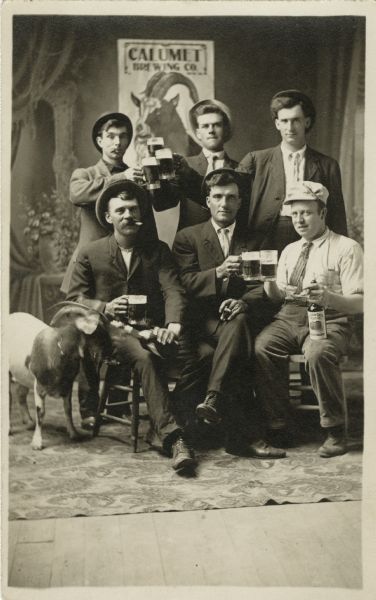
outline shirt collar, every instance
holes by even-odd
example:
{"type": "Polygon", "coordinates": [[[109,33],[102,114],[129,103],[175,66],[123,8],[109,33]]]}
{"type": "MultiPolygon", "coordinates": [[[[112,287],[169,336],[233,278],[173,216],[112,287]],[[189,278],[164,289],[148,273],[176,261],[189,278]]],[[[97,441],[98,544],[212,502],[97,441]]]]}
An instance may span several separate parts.
{"type": "Polygon", "coordinates": [[[102,160],[103,162],[106,166],[111,174],[114,173],[118,173],[122,172],[127,169],[127,167],[123,162],[122,165],[113,165],[106,162],[102,156],[102,160]]]}
{"type": "Polygon", "coordinates": [[[218,234],[219,230],[222,229],[227,229],[229,233],[230,237],[232,237],[233,233],[235,228],[236,222],[235,222],[230,225],[223,227],[219,226],[214,220],[215,219],[211,219],[211,221],[216,233],[218,234]]]}
{"type": "Polygon", "coordinates": [[[213,156],[216,156],[219,160],[223,160],[225,156],[225,151],[223,150],[215,152],[211,152],[211,151],[205,148],[203,148],[202,151],[205,157],[208,159],[213,156]]]}
{"type": "Polygon", "coordinates": [[[287,158],[292,154],[295,155],[299,154],[301,159],[303,159],[304,158],[307,147],[306,143],[303,147],[296,151],[292,151],[286,147],[286,146],[283,141],[282,143],[281,141],[281,150],[284,157],[287,158]]]}
{"type": "MultiPolygon", "coordinates": [[[[330,230],[326,227],[323,233],[320,237],[310,241],[315,245],[313,246],[319,247],[326,241],[329,236],[330,232],[330,230]]],[[[302,238],[299,241],[300,247],[304,246],[302,245],[308,242],[308,241],[302,238]]]]}

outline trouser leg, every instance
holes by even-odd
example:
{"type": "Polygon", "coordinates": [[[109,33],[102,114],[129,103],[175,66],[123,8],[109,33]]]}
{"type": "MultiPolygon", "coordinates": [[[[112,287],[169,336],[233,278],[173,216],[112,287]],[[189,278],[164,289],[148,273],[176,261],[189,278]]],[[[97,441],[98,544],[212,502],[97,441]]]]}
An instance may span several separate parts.
{"type": "Polygon", "coordinates": [[[96,415],[99,399],[99,364],[86,355],[81,362],[78,377],[78,394],[80,413],[82,419],[96,415]]]}
{"type": "Polygon", "coordinates": [[[346,409],[342,378],[339,363],[341,356],[345,355],[350,334],[350,330],[348,325],[327,322],[327,339],[317,340],[312,340],[307,336],[303,344],[303,351],[312,386],[318,401],[320,412],[320,423],[323,428],[332,427],[345,424],[346,418],[346,409]]]}
{"type": "Polygon", "coordinates": [[[129,336],[124,336],[121,341],[117,345],[116,357],[119,361],[128,363],[136,371],[140,378],[144,396],[148,409],[149,415],[155,431],[162,443],[164,449],[168,452],[172,444],[181,432],[171,412],[168,389],[166,378],[163,372],[164,367],[163,361],[141,346],[138,340],[129,336]]]}
{"type": "Polygon", "coordinates": [[[248,319],[245,314],[239,314],[233,320],[221,323],[211,332],[212,322],[207,323],[208,332],[215,341],[216,345],[212,361],[212,366],[208,384],[208,391],[214,391],[223,394],[228,394],[233,395],[235,391],[242,390],[245,394],[245,388],[250,389],[250,382],[249,371],[251,358],[253,347],[253,337],[248,319]]]}
{"type": "Polygon", "coordinates": [[[271,426],[285,425],[290,413],[289,396],[289,354],[300,351],[297,336],[297,330],[293,323],[277,318],[258,335],[255,342],[256,374],[255,380],[257,397],[264,409],[267,422],[271,426]]]}

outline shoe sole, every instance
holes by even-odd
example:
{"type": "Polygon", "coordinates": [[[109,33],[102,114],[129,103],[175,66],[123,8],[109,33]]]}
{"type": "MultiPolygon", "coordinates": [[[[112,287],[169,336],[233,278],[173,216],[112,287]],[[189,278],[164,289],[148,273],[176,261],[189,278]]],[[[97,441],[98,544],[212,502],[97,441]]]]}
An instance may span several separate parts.
{"type": "Polygon", "coordinates": [[[345,454],[349,451],[346,449],[341,451],[336,452],[332,452],[320,451],[320,449],[318,453],[320,457],[325,458],[331,458],[336,456],[340,456],[345,454]]]}
{"type": "Polygon", "coordinates": [[[199,405],[196,409],[196,414],[199,418],[204,420],[210,423],[214,423],[214,424],[218,423],[222,420],[221,419],[218,415],[218,414],[215,410],[203,405],[199,405]]]}
{"type": "Polygon", "coordinates": [[[196,466],[196,462],[194,459],[190,458],[186,457],[188,458],[183,459],[177,464],[175,465],[174,463],[173,468],[176,471],[178,471],[196,466]]]}

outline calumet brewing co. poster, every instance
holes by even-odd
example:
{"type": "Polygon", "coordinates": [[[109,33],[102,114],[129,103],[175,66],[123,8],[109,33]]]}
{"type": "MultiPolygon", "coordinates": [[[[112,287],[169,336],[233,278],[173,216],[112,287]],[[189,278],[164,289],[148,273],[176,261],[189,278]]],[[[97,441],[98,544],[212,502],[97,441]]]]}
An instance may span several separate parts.
{"type": "Polygon", "coordinates": [[[166,146],[174,152],[184,155],[192,155],[198,153],[199,149],[195,142],[188,120],[188,112],[191,106],[199,100],[214,97],[214,42],[208,41],[119,39],[118,44],[119,88],[119,110],[129,116],[134,126],[134,137],[126,156],[127,163],[133,165],[140,162],[146,151],[146,141],[148,137],[163,137],[166,146]]]}

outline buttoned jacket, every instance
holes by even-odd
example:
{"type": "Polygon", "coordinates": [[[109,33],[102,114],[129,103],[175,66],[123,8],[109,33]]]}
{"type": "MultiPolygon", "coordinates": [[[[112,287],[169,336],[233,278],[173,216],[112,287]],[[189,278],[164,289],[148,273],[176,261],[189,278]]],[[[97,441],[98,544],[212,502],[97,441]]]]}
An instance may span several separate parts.
{"type": "Polygon", "coordinates": [[[179,280],[176,267],[171,252],[166,244],[158,240],[141,241],[136,244],[132,253],[129,272],[126,267],[119,247],[113,234],[90,243],[80,249],[72,275],[67,300],[77,301],[103,313],[107,303],[124,294],[142,294],[147,296],[148,315],[155,325],[162,326],[171,322],[182,323],[186,303],[185,292],[179,280]]]}

